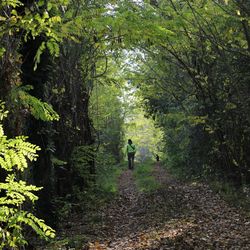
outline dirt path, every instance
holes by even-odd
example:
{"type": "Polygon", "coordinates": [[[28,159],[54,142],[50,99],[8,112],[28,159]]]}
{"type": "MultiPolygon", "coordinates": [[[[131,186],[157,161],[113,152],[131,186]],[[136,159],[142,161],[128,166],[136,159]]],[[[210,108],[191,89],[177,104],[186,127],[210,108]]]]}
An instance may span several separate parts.
{"type": "Polygon", "coordinates": [[[184,184],[177,181],[170,177],[167,172],[158,166],[155,166],[154,176],[161,185],[161,188],[149,194],[139,193],[135,186],[131,171],[125,171],[121,176],[119,180],[120,194],[118,199],[106,210],[104,215],[105,219],[102,235],[102,239],[88,244],[87,249],[93,250],[94,249],[125,250],[136,249],[134,250],[188,249],[250,249],[250,222],[241,216],[236,209],[230,207],[205,185],[199,184],[184,184]]]}

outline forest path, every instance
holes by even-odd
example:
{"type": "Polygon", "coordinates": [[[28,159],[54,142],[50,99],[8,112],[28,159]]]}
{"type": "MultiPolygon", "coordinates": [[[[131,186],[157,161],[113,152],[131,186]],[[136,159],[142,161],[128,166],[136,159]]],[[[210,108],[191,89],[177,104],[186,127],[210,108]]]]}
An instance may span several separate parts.
{"type": "Polygon", "coordinates": [[[101,208],[96,207],[72,217],[63,228],[59,238],[64,239],[70,239],[71,243],[66,240],[68,247],[56,246],[47,249],[103,250],[153,250],[176,249],[182,250],[191,249],[203,250],[214,249],[229,249],[238,250],[250,249],[250,221],[245,218],[236,208],[231,207],[209,188],[207,185],[199,183],[185,183],[178,181],[174,178],[164,169],[160,166],[156,164],[152,174],[159,185],[154,191],[148,192],[139,192],[135,183],[134,172],[130,170],[125,170],[119,178],[119,195],[108,204],[101,208]]]}
{"type": "Polygon", "coordinates": [[[102,239],[89,243],[85,249],[108,250],[136,250],[187,249],[250,249],[250,222],[238,213],[237,209],[231,207],[217,195],[211,191],[209,187],[203,184],[186,184],[175,180],[163,169],[156,164],[153,175],[160,184],[160,188],[150,193],[141,193],[137,191],[133,178],[132,171],[127,170],[119,177],[119,198],[114,201],[105,211],[103,215],[105,219],[102,229],[102,239]]]}

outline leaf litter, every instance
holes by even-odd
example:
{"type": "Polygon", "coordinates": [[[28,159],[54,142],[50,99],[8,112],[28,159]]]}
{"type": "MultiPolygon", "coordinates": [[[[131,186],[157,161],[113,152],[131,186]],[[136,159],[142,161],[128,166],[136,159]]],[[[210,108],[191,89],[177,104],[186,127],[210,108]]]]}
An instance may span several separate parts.
{"type": "Polygon", "coordinates": [[[118,197],[105,207],[99,208],[99,214],[101,219],[98,224],[86,222],[84,216],[79,216],[72,224],[70,228],[65,234],[79,235],[87,239],[79,246],[72,249],[95,250],[153,250],[176,249],[240,249],[238,250],[250,249],[250,223],[249,219],[243,216],[238,209],[230,206],[224,201],[206,185],[201,183],[197,183],[189,184],[178,181],[171,177],[167,171],[158,165],[156,165],[153,174],[156,180],[161,185],[158,189],[149,193],[138,192],[131,170],[124,171],[119,179],[119,193],[118,197]]]}

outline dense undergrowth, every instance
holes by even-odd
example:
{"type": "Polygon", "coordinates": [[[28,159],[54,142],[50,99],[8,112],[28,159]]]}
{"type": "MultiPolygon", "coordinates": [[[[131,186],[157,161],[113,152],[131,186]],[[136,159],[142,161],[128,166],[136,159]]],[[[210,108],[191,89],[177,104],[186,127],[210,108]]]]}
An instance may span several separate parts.
{"type": "Polygon", "coordinates": [[[62,207],[59,206],[59,211],[58,211],[61,215],[62,221],[68,218],[69,214],[74,213],[78,213],[85,210],[94,209],[98,207],[103,206],[109,201],[113,199],[117,195],[118,191],[117,180],[124,168],[124,164],[116,164],[112,165],[106,164],[101,165],[103,166],[98,166],[95,180],[88,189],[82,191],[78,190],[77,193],[72,194],[76,197],[75,204],[72,200],[72,195],[68,196],[71,201],[65,201],[62,207]]]}

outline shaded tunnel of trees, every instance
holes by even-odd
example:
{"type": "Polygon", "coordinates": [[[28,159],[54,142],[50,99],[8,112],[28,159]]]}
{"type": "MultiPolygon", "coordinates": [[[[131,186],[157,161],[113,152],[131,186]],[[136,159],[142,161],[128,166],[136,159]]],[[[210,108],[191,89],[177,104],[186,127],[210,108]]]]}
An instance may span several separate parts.
{"type": "MultiPolygon", "coordinates": [[[[180,172],[187,178],[197,177],[216,180],[229,183],[242,192],[249,190],[250,178],[250,74],[250,4],[247,0],[211,1],[196,0],[122,1],[42,1],[7,0],[0,2],[0,99],[4,104],[0,111],[1,117],[5,110],[10,111],[2,122],[6,137],[11,138],[27,134],[29,142],[40,147],[39,156],[36,161],[28,162],[29,167],[20,173],[13,161],[13,170],[16,180],[24,180],[44,189],[38,191],[39,199],[36,203],[35,215],[45,219],[48,224],[56,228],[60,218],[56,208],[62,200],[76,204],[87,197],[79,198],[82,193],[95,185],[97,176],[102,165],[114,164],[123,161],[124,127],[127,110],[121,97],[125,88],[131,88],[137,91],[147,116],[153,118],[156,126],[162,129],[164,147],[161,154],[167,166],[180,172]]],[[[11,146],[6,147],[0,154],[1,162],[0,180],[4,183],[10,170],[3,166],[11,146]]],[[[0,227],[5,227],[7,222],[0,221],[0,227]]],[[[1,203],[7,209],[13,205],[1,203]]],[[[1,138],[0,144],[7,145],[1,138]]],[[[0,196],[5,197],[5,191],[0,196]]]]}

